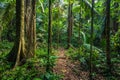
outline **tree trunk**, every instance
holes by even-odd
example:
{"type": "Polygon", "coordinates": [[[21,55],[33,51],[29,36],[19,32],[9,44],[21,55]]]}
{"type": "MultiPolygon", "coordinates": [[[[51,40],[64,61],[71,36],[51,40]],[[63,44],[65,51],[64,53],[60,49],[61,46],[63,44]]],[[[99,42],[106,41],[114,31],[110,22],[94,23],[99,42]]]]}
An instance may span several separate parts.
{"type": "Polygon", "coordinates": [[[90,73],[89,75],[90,77],[89,76],[90,80],[93,80],[92,75],[92,60],[93,48],[93,38],[94,26],[94,0],[92,0],[92,4],[91,13],[91,35],[90,48],[90,63],[89,65],[90,73]]]}
{"type": "Polygon", "coordinates": [[[53,1],[49,0],[49,16],[48,29],[48,54],[47,61],[48,59],[46,69],[47,72],[51,71],[50,70],[50,61],[49,60],[50,54],[52,51],[52,5],[51,7],[52,2],[53,1]]]}
{"type": "MultiPolygon", "coordinates": [[[[60,30],[59,21],[59,17],[57,17],[57,21],[56,22],[57,24],[56,25],[58,29],[57,30],[57,38],[56,36],[57,40],[56,38],[57,46],[57,50],[59,48],[60,38],[60,30]]],[[[59,16],[59,15],[58,14],[58,16],[59,16]]]]}
{"type": "Polygon", "coordinates": [[[34,56],[35,55],[36,43],[36,15],[35,11],[36,13],[35,6],[36,1],[34,0],[26,0],[25,3],[26,6],[24,7],[26,8],[25,15],[25,19],[26,33],[26,46],[27,52],[26,51],[27,54],[28,59],[29,58],[34,56]]]}
{"type": "Polygon", "coordinates": [[[36,0],[32,0],[32,4],[33,10],[32,8],[33,14],[33,50],[34,56],[35,54],[36,50],[35,52],[36,48],[36,0]]]}
{"type": "Polygon", "coordinates": [[[67,49],[71,48],[70,47],[71,42],[72,32],[73,21],[72,8],[72,4],[70,0],[69,0],[68,13],[68,27],[67,32],[68,30],[68,38],[67,43],[68,41],[67,49]]]}
{"type": "Polygon", "coordinates": [[[24,1],[22,0],[16,0],[16,40],[14,46],[10,52],[7,57],[9,59],[7,60],[13,62],[14,67],[16,67],[20,62],[21,61],[25,59],[26,58],[25,49],[24,33],[24,1]]]}
{"type": "Polygon", "coordinates": [[[110,50],[110,1],[112,0],[107,0],[106,4],[107,2],[106,9],[106,57],[107,61],[108,71],[111,72],[111,63],[110,50]]]}
{"type": "Polygon", "coordinates": [[[19,66],[20,61],[22,64],[22,61],[24,61],[28,58],[34,57],[36,46],[36,20],[35,5],[35,0],[24,0],[26,1],[22,0],[16,0],[16,40],[14,45],[12,49],[8,55],[7,56],[8,61],[13,62],[13,66],[16,67],[18,64],[19,66]],[[25,30],[26,28],[26,33],[24,36],[25,30]],[[25,1],[25,5],[24,3],[25,1]],[[25,11],[24,9],[25,7],[25,11]],[[25,28],[24,26],[25,24],[25,28]]]}

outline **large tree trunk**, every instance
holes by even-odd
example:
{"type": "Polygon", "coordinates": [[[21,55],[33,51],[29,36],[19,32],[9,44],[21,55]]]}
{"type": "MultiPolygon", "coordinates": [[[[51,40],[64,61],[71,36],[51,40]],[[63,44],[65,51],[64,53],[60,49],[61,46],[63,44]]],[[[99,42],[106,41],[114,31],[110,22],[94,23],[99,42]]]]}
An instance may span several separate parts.
{"type": "Polygon", "coordinates": [[[25,0],[27,1],[21,0],[16,0],[16,40],[14,45],[12,49],[8,55],[7,56],[8,61],[13,62],[13,66],[14,64],[16,68],[17,64],[18,66],[21,61],[21,64],[23,60],[24,61],[28,58],[34,57],[36,45],[35,46],[36,42],[36,20],[35,5],[35,0],[25,0]],[[26,33],[24,36],[25,30],[26,27],[26,29],[26,33]],[[25,5],[26,7],[26,8],[23,6],[25,5]],[[24,28],[24,25],[27,26],[25,27],[24,28]],[[24,8],[26,9],[24,11],[24,8]],[[25,4],[24,3],[25,1],[25,4]]]}
{"type": "Polygon", "coordinates": [[[20,61],[26,58],[25,49],[24,33],[24,1],[22,0],[16,0],[16,40],[14,46],[8,56],[8,60],[15,63],[13,63],[16,67],[18,65],[20,61]]]}
{"type": "Polygon", "coordinates": [[[36,43],[36,15],[35,11],[36,13],[35,8],[35,2],[37,1],[33,0],[26,0],[25,3],[26,4],[25,9],[26,7],[25,15],[25,19],[26,33],[26,40],[27,44],[26,42],[27,53],[26,51],[28,58],[30,57],[33,57],[35,53],[36,43]]]}

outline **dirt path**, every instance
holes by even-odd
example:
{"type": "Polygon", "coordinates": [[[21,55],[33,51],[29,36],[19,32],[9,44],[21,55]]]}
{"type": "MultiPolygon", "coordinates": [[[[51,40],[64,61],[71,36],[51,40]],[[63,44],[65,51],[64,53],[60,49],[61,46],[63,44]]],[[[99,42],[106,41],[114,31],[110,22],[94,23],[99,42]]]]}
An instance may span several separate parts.
{"type": "MultiPolygon", "coordinates": [[[[81,63],[77,61],[73,62],[67,58],[65,54],[65,50],[63,49],[59,49],[57,56],[58,56],[57,63],[55,67],[54,66],[53,70],[55,74],[63,75],[64,76],[62,80],[87,80],[89,79],[88,75],[89,77],[89,72],[88,72],[81,70],[80,64],[81,63]]],[[[103,80],[105,79],[99,78],[95,78],[95,80],[103,80]]]]}
{"type": "MultiPolygon", "coordinates": [[[[75,68],[73,67],[75,67],[74,63],[71,63],[65,55],[65,50],[64,49],[60,49],[58,53],[58,57],[60,58],[58,58],[56,66],[54,68],[54,72],[57,74],[61,74],[65,77],[61,80],[87,80],[88,79],[81,79],[83,78],[80,79],[80,77],[78,73],[77,75],[77,70],[75,70],[75,68]]],[[[85,74],[87,73],[83,74],[83,75],[87,75],[85,74]]]]}

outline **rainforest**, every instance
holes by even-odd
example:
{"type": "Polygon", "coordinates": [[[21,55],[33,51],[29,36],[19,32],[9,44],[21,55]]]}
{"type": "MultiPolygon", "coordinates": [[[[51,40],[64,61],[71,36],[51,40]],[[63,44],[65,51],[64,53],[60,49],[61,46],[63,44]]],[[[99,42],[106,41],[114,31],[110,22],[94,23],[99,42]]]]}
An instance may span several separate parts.
{"type": "Polygon", "coordinates": [[[0,0],[0,80],[120,80],[120,0],[0,0]]]}

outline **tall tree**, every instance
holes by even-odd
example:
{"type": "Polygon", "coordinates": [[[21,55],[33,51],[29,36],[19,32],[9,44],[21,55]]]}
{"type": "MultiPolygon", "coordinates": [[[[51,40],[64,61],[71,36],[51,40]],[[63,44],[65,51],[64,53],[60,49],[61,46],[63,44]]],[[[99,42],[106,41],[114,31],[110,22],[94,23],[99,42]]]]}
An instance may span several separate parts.
{"type": "Polygon", "coordinates": [[[111,66],[112,68],[111,63],[110,50],[110,4],[111,0],[107,0],[106,3],[106,23],[105,21],[106,27],[106,57],[107,61],[108,71],[112,72],[111,71],[111,66]]]}
{"type": "Polygon", "coordinates": [[[12,62],[14,62],[15,66],[17,66],[21,60],[25,59],[26,57],[25,51],[25,47],[24,32],[24,1],[22,0],[16,0],[16,40],[14,46],[8,56],[8,60],[12,62]]]}
{"type": "Polygon", "coordinates": [[[32,0],[32,8],[33,20],[33,52],[35,55],[36,45],[36,0],[32,0]]]}
{"type": "Polygon", "coordinates": [[[72,34],[73,21],[72,9],[72,5],[73,5],[71,1],[72,0],[69,0],[68,13],[68,27],[67,32],[68,30],[68,35],[67,44],[68,42],[67,48],[70,48],[70,46],[72,34]]]}
{"type": "Polygon", "coordinates": [[[94,23],[94,0],[92,0],[92,4],[91,13],[91,39],[90,43],[91,41],[90,45],[91,43],[90,50],[90,80],[92,80],[92,60],[93,48],[93,35],[94,29],[93,31],[94,23]]]}
{"type": "Polygon", "coordinates": [[[35,2],[37,1],[33,0],[16,0],[16,40],[12,49],[8,55],[7,56],[8,61],[13,62],[13,65],[15,65],[15,67],[26,60],[28,58],[34,57],[35,52],[36,36],[36,21],[35,2]],[[26,30],[26,35],[25,32],[25,28],[26,30]],[[27,16],[25,15],[26,13],[27,15],[27,16]]]}
{"type": "Polygon", "coordinates": [[[79,34],[78,32],[79,36],[78,38],[79,48],[79,54],[80,52],[81,40],[80,36],[81,37],[80,33],[82,26],[82,12],[83,0],[80,0],[79,4],[82,4],[80,5],[80,9],[79,12],[80,10],[79,15],[79,34]]]}
{"type": "Polygon", "coordinates": [[[58,8],[57,21],[56,19],[57,25],[55,26],[59,25],[57,31],[57,48],[59,48],[60,38],[60,21],[59,23],[60,16],[59,18],[60,12],[60,0],[58,0],[57,8],[58,8]]]}
{"type": "Polygon", "coordinates": [[[28,52],[26,52],[29,57],[30,57],[34,56],[35,52],[36,42],[36,15],[35,6],[36,0],[26,0],[25,3],[25,21],[26,35],[26,43],[27,47],[26,45],[27,51],[28,52]]]}
{"type": "Polygon", "coordinates": [[[47,64],[46,71],[49,72],[50,70],[50,61],[49,56],[50,58],[50,54],[52,51],[52,5],[51,7],[52,2],[53,1],[49,0],[49,16],[48,29],[48,54],[47,61],[48,59],[47,64]]]}

